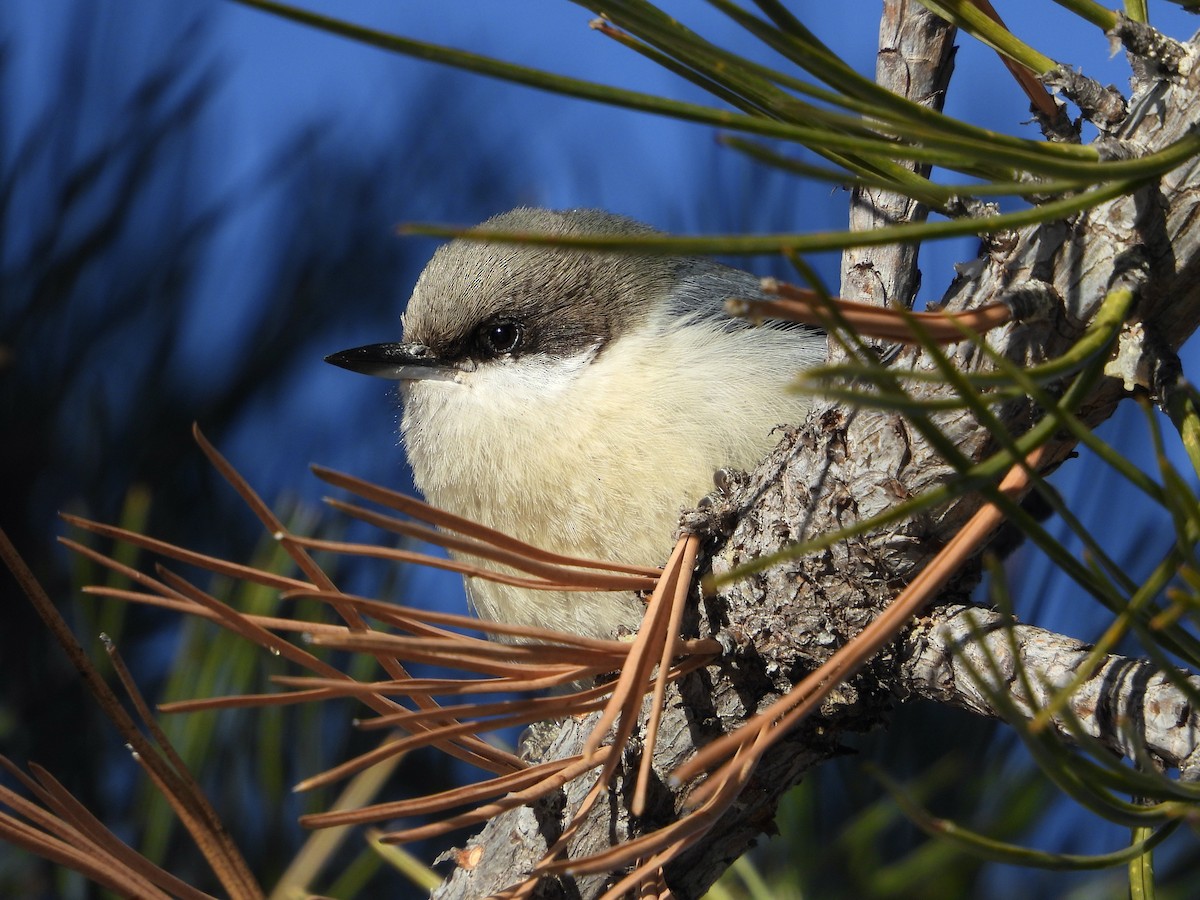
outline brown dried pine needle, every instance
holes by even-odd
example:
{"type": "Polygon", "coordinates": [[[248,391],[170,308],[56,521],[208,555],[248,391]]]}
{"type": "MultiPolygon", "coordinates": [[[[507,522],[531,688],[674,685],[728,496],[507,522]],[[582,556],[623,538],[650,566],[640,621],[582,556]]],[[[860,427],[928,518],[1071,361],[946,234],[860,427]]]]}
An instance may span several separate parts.
{"type": "MultiPolygon", "coordinates": [[[[350,697],[363,701],[372,714],[355,722],[360,729],[391,731],[379,747],[301,781],[297,790],[328,784],[418,747],[433,745],[490,773],[482,782],[431,795],[304,816],[304,827],[322,828],[425,816],[432,820],[381,835],[381,841],[399,843],[441,836],[543,798],[579,777],[591,779],[591,788],[570,821],[526,879],[502,894],[514,898],[530,896],[544,875],[626,872],[603,896],[668,896],[662,868],[710,830],[740,795],[764,753],[901,629],[991,531],[1001,514],[988,504],[874,624],[769,709],[702,749],[671,775],[677,785],[705,775],[688,797],[688,808],[670,824],[583,858],[566,858],[577,831],[618,774],[626,747],[642,725],[641,759],[633,780],[632,813],[646,813],[653,761],[667,684],[710,663],[722,650],[713,639],[683,639],[680,634],[700,540],[693,535],[680,538],[663,572],[548,553],[388,490],[330,470],[316,469],[322,479],[391,510],[420,518],[434,529],[334,499],[332,508],[390,533],[441,545],[525,576],[496,573],[484,565],[466,564],[370,544],[319,540],[290,533],[233,469],[196,433],[200,445],[294,560],[304,578],[286,577],[199,554],[111,526],[68,516],[77,527],[216,574],[273,588],[285,599],[313,598],[331,608],[344,624],[242,614],[161,565],[153,578],[70,540],[66,545],[131,580],[133,589],[91,588],[89,593],[186,612],[217,623],[311,673],[274,677],[280,693],[188,700],[166,705],[168,711],[305,702],[350,697]],[[552,590],[652,590],[641,627],[632,642],[599,640],[399,606],[341,592],[307,552],[313,548],[336,554],[430,563],[477,577],[511,579],[552,590]],[[482,733],[557,717],[599,713],[580,755],[532,765],[481,740],[482,733]],[[367,682],[355,680],[302,645],[373,655],[388,677],[367,682]],[[459,670],[461,677],[413,678],[404,666],[426,662],[459,670]],[[566,694],[492,698],[487,695],[535,692],[568,686],[566,694]],[[463,632],[479,630],[512,643],[482,639],[463,632]],[[435,697],[460,699],[444,706],[435,697]]],[[[44,836],[45,850],[107,885],[147,885],[147,897],[163,885],[144,875],[124,877],[66,853],[44,836]]],[[[962,327],[989,327],[1005,315],[996,309],[983,318],[948,326],[961,339],[962,327]]],[[[1024,469],[1017,467],[999,489],[1016,494],[1028,483],[1024,469]]],[[[155,776],[168,795],[189,791],[155,776]]],[[[203,820],[204,812],[184,806],[184,819],[203,820]]]]}
{"type": "Polygon", "coordinates": [[[753,320],[774,319],[804,323],[830,330],[848,329],[860,338],[872,338],[906,344],[919,344],[925,339],[940,343],[955,343],[972,334],[978,335],[1014,320],[1014,308],[1006,301],[997,301],[969,311],[954,313],[942,311],[916,313],[828,296],[814,290],[799,287],[768,278],[762,281],[763,293],[779,295],[779,300],[728,300],[726,306],[730,314],[753,320]]]}

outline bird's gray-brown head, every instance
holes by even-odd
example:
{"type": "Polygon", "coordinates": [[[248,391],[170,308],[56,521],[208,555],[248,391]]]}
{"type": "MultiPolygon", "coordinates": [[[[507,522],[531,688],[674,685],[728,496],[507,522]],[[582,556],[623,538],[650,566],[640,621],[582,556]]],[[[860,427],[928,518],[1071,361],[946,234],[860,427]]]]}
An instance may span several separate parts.
{"type": "MultiPolygon", "coordinates": [[[[372,345],[332,355],[327,361],[363,373],[405,381],[449,378],[494,360],[539,355],[552,359],[571,357],[592,348],[600,348],[637,325],[653,312],[653,301],[679,284],[679,268],[689,261],[674,257],[651,257],[539,245],[525,245],[458,239],[440,247],[420,276],[403,317],[403,343],[372,345]]],[[[653,234],[654,230],[634,220],[598,210],[583,209],[560,212],[520,207],[485,221],[480,229],[567,236],[653,234]]]]}

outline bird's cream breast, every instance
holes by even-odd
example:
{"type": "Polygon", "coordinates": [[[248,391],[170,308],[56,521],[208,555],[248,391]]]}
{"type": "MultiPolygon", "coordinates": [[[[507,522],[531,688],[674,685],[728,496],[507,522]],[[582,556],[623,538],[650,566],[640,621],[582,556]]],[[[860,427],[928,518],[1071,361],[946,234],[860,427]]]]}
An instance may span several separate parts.
{"type": "Polygon", "coordinates": [[[772,428],[799,419],[806,401],[785,391],[789,381],[805,363],[799,341],[795,353],[781,352],[777,342],[790,339],[787,333],[746,330],[714,338],[712,329],[699,325],[620,338],[604,348],[564,359],[497,360],[462,376],[460,383],[419,382],[406,390],[403,435],[418,487],[432,503],[552,550],[654,565],[665,559],[680,509],[692,505],[711,488],[713,471],[723,466],[752,467],[773,444],[772,428]],[[768,353],[757,342],[763,340],[777,343],[768,353]]]}

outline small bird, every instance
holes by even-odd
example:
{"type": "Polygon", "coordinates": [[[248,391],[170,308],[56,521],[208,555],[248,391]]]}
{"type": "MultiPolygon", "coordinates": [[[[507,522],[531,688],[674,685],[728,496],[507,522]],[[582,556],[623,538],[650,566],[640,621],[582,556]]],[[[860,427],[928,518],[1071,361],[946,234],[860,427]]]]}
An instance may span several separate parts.
{"type": "MultiPolygon", "coordinates": [[[[799,372],[826,358],[825,335],[814,328],[776,323],[758,327],[726,314],[728,298],[762,298],[759,278],[702,258],[643,255],[456,239],[438,249],[420,276],[402,318],[403,342],[368,345],[332,355],[326,361],[357,372],[400,381],[403,407],[401,433],[416,485],[430,503],[554,552],[652,566],[665,562],[681,513],[710,491],[718,468],[752,468],[772,449],[776,426],[799,422],[809,402],[787,388],[799,372]]],[[[468,578],[468,598],[480,618],[607,638],[638,626],[644,606],[633,594],[536,591],[468,578]]],[[[597,210],[518,208],[485,221],[480,229],[560,235],[650,235],[654,229],[628,218],[597,210]]]]}

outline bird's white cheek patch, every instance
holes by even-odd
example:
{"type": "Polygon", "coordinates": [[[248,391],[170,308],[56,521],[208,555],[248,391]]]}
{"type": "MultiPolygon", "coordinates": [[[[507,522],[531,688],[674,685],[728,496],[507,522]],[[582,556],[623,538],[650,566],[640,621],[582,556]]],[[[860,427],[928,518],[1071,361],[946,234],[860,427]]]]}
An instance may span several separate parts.
{"type": "Polygon", "coordinates": [[[497,360],[481,364],[473,371],[460,373],[453,383],[413,383],[404,392],[404,424],[410,440],[416,439],[418,430],[431,438],[435,435],[458,440],[489,438],[502,441],[525,424],[554,422],[558,416],[545,414],[547,405],[559,411],[563,405],[571,405],[570,395],[596,355],[596,347],[568,357],[528,356],[513,360],[497,360]]]}
{"type": "Polygon", "coordinates": [[[512,360],[498,360],[481,365],[473,372],[464,372],[458,382],[472,397],[473,402],[497,408],[551,402],[570,390],[595,357],[596,347],[568,357],[551,357],[543,355],[531,355],[512,360]]]}

